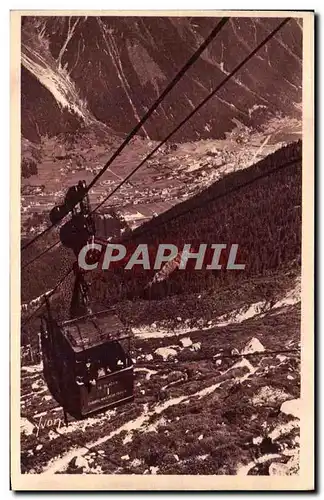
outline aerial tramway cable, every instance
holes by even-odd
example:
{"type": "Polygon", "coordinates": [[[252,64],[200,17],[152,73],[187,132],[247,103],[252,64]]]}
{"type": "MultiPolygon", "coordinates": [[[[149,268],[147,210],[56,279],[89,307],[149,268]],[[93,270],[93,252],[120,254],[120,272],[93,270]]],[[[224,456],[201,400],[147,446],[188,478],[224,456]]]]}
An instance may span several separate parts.
{"type": "Polygon", "coordinates": [[[53,243],[53,244],[46,248],[40,253],[38,254],[32,259],[23,265],[21,268],[23,270],[36,261],[59,244],[60,242],[60,239],[53,243]]]}
{"type": "Polygon", "coordinates": [[[28,317],[23,323],[22,326],[23,327],[31,320],[46,303],[46,299],[48,299],[52,296],[68,277],[73,271],[73,268],[70,268],[55,286],[50,292],[47,292],[42,295],[45,299],[28,317]]]}
{"type": "MultiPolygon", "coordinates": [[[[257,181],[265,178],[277,172],[294,164],[303,161],[301,156],[297,158],[289,161],[277,166],[270,170],[241,184],[216,195],[216,196],[210,198],[203,204],[198,204],[186,210],[180,212],[165,220],[161,219],[160,223],[155,223],[154,228],[155,229],[160,226],[170,222],[180,217],[200,208],[225,196],[227,196],[240,189],[250,185],[257,181]]],[[[135,236],[141,236],[147,233],[152,231],[152,228],[147,227],[147,229],[144,224],[143,228],[139,227],[134,233],[135,236]]]]}
{"type": "Polygon", "coordinates": [[[128,174],[120,184],[107,195],[105,199],[98,204],[92,212],[92,213],[98,210],[126,181],[140,169],[146,161],[151,158],[158,149],[164,144],[191,118],[225,85],[247,62],[270,40],[289,20],[289,18],[287,18],[278,25],[256,48],[240,63],[229,73],[205,99],[180,122],[176,128],[175,128],[143,159],[139,165],[128,174]]]}
{"type": "MultiPolygon", "coordinates": [[[[274,173],[292,165],[301,161],[303,159],[300,157],[289,161],[275,167],[267,172],[236,186],[233,188],[223,192],[210,199],[203,206],[202,204],[192,207],[189,209],[178,213],[166,220],[161,220],[161,222],[154,227],[157,227],[170,222],[194,210],[198,209],[207,204],[228,195],[257,181],[265,178],[274,173]]],[[[73,272],[73,268],[71,268],[55,287],[50,292],[46,294],[48,299],[52,296],[69,275],[73,272]]],[[[23,326],[30,321],[30,320],[41,308],[45,303],[45,301],[28,317],[23,326]]],[[[135,236],[141,236],[147,232],[151,232],[151,228],[148,228],[141,231],[140,229],[136,232],[135,236]]]]}
{"type": "MultiPolygon", "coordinates": [[[[221,30],[225,24],[229,21],[229,17],[223,17],[209,35],[190,58],[171,81],[153,104],[133,129],[127,136],[121,145],[117,149],[97,175],[93,179],[87,187],[84,195],[84,197],[106,171],[114,160],[117,158],[126,146],[137,133],[163,100],[170,92],[191,66],[197,61],[201,54],[221,30]]],[[[45,234],[58,224],[58,222],[49,226],[31,240],[22,246],[22,251],[26,249],[45,234]]]]}
{"type": "MultiPolygon", "coordinates": [[[[131,173],[127,175],[121,183],[98,205],[95,208],[91,213],[97,211],[103,203],[119,189],[151,156],[175,133],[179,130],[181,126],[189,120],[210,98],[214,96],[217,91],[257,53],[290,19],[291,18],[285,18],[241,63],[239,63],[226,77],[185,119],[181,121],[179,125],[146,157],[142,161],[131,173]]],[[[277,171],[301,160],[301,158],[299,158],[281,165],[270,171],[230,190],[231,193],[261,178],[264,178],[276,171],[277,171]]],[[[65,280],[73,271],[72,267],[61,280],[57,284],[49,294],[47,294],[47,298],[51,297],[65,280]]],[[[23,325],[24,326],[32,319],[45,303],[45,300],[26,320],[23,325]]],[[[222,197],[229,193],[222,193],[211,200],[208,201],[213,201],[219,197],[222,197]]],[[[55,243],[41,254],[43,255],[57,243],[55,243]]],[[[177,218],[184,213],[180,213],[169,219],[177,218]]],[[[36,257],[33,261],[38,259],[36,257]]]]}
{"type": "MultiPolygon", "coordinates": [[[[166,138],[162,141],[141,161],[139,165],[132,170],[99,204],[93,209],[91,213],[95,213],[104,203],[120,189],[122,185],[126,183],[143,165],[146,161],[150,159],[161,146],[166,142],[198,111],[234,76],[270,39],[291,19],[289,18],[285,18],[256,48],[227,75],[207,97],[178,124],[176,128],[171,131],[166,138]]],[[[33,262],[53,248],[56,245],[52,245],[29,262],[24,265],[23,269],[29,266],[33,262]]],[[[91,185],[88,185],[87,191],[89,190],[91,185]]],[[[110,166],[110,159],[107,165],[110,166]]],[[[219,22],[215,29],[219,27],[219,22]]],[[[36,239],[30,241],[32,242],[36,239]]]]}

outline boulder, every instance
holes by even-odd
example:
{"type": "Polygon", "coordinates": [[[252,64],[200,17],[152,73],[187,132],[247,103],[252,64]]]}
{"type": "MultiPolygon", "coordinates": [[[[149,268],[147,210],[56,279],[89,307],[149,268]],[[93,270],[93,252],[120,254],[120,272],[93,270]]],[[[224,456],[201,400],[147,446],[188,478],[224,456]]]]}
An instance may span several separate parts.
{"type": "Polygon", "coordinates": [[[181,338],[179,342],[181,343],[183,347],[189,347],[193,345],[191,344],[193,344],[191,339],[189,338],[191,337],[185,337],[181,338]]]}
{"type": "Polygon", "coordinates": [[[287,464],[274,462],[270,464],[269,469],[269,475],[272,476],[286,476],[290,475],[290,468],[286,465],[287,464]]]}
{"type": "Polygon", "coordinates": [[[79,456],[75,458],[75,467],[80,468],[88,468],[88,462],[85,457],[79,456]]]}
{"type": "Polygon", "coordinates": [[[264,352],[265,350],[264,346],[262,344],[258,339],[254,337],[248,342],[241,352],[241,354],[252,354],[258,352],[264,352]]]}
{"type": "Polygon", "coordinates": [[[279,404],[286,400],[290,396],[285,391],[279,388],[267,385],[260,388],[254,395],[252,399],[252,402],[254,406],[270,404],[271,405],[279,404]]]}
{"type": "Polygon", "coordinates": [[[29,435],[33,434],[33,431],[35,427],[27,418],[22,417],[20,423],[20,427],[21,433],[23,433],[28,436],[29,435]]]}
{"type": "Polygon", "coordinates": [[[176,356],[177,355],[177,351],[175,349],[168,347],[161,347],[155,350],[155,354],[158,356],[160,356],[164,359],[162,360],[166,360],[171,357],[172,358],[176,356]]]}
{"type": "Polygon", "coordinates": [[[252,440],[253,444],[256,445],[260,445],[262,443],[263,439],[263,437],[261,436],[256,436],[258,437],[254,437],[252,440]]]}
{"type": "Polygon", "coordinates": [[[288,415],[291,415],[297,418],[300,418],[301,406],[301,399],[299,398],[300,399],[289,400],[284,402],[281,406],[280,411],[288,415]]]}

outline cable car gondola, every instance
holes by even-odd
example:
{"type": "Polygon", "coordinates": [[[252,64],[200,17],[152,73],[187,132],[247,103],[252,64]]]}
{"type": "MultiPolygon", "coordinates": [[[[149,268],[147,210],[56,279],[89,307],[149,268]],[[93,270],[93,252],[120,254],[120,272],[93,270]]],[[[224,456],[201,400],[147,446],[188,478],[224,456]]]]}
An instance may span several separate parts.
{"type": "MultiPolygon", "coordinates": [[[[41,341],[44,377],[51,393],[63,408],[65,416],[68,413],[76,418],[83,418],[95,412],[129,402],[134,399],[133,384],[133,365],[130,353],[131,332],[111,309],[92,313],[88,297],[88,286],[84,278],[84,272],[77,264],[74,266],[75,280],[70,307],[70,320],[59,323],[52,317],[49,301],[46,297],[47,314],[41,317],[41,341]]],[[[95,226],[90,207],[88,195],[83,198],[86,186],[84,181],[73,188],[70,188],[65,198],[64,205],[54,208],[51,212],[51,218],[58,219],[65,213],[71,211],[71,219],[61,227],[60,234],[62,244],[73,250],[76,256],[82,247],[95,236],[95,226]]]]}
{"type": "Polygon", "coordinates": [[[119,318],[108,310],[58,323],[49,315],[41,317],[41,342],[43,357],[43,371],[46,382],[52,394],[64,410],[76,418],[83,418],[94,412],[109,408],[132,401],[134,397],[133,388],[133,364],[130,355],[130,347],[131,333],[122,323],[119,318]]]}

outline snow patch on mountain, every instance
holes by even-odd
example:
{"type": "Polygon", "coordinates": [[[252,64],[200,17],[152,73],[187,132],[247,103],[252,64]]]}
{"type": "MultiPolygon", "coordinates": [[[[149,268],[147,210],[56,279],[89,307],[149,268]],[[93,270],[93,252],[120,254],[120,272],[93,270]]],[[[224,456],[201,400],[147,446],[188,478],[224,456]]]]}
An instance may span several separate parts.
{"type": "Polygon", "coordinates": [[[86,124],[90,124],[93,118],[87,108],[85,101],[80,98],[77,91],[74,83],[70,78],[66,69],[61,67],[49,54],[47,60],[29,47],[22,45],[22,53],[21,55],[22,63],[39,81],[52,95],[61,109],[65,108],[79,116],[86,124]]]}

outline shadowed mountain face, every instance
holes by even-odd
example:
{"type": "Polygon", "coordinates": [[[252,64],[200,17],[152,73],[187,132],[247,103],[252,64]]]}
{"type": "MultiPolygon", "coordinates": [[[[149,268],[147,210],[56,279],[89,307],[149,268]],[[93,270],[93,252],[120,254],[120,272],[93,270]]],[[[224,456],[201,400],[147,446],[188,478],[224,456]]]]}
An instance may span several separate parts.
{"type": "MultiPolygon", "coordinates": [[[[219,21],[217,18],[117,17],[24,17],[22,24],[22,135],[35,143],[44,135],[51,136],[95,123],[102,123],[118,134],[127,133],[144,113],[219,21]]],[[[178,142],[203,138],[219,138],[234,127],[233,117],[250,126],[257,126],[271,116],[282,115],[298,117],[300,112],[302,76],[302,27],[300,19],[292,19],[234,78],[230,80],[202,110],[180,130],[174,140],[178,142]]],[[[161,139],[203,99],[259,43],[277,26],[280,20],[273,18],[233,18],[225,26],[199,59],[172,91],[142,130],[142,135],[157,140],[161,139]]]]}

